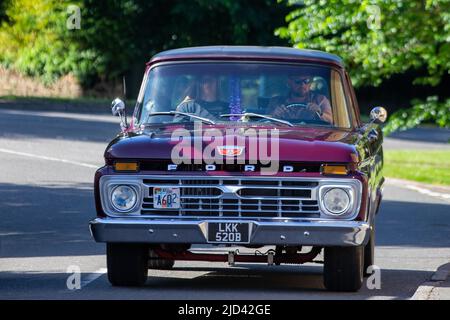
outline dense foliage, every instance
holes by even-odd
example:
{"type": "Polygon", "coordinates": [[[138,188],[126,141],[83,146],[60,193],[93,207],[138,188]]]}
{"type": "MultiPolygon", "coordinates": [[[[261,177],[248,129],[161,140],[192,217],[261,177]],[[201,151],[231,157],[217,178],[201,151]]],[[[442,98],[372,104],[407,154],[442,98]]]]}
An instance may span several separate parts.
{"type": "Polygon", "coordinates": [[[126,73],[133,64],[140,63],[140,68],[151,55],[161,50],[178,47],[214,44],[244,44],[267,45],[286,44],[286,41],[274,36],[273,30],[284,24],[284,17],[288,12],[286,6],[277,4],[276,0],[245,1],[225,0],[112,0],[106,1],[84,0],[71,1],[47,0],[7,0],[3,5],[6,18],[1,19],[2,13],[0,8],[0,63],[14,68],[29,75],[41,77],[49,83],[63,74],[74,73],[85,87],[89,87],[100,79],[112,79],[126,73]],[[69,5],[76,5],[80,8],[81,18],[80,29],[68,30],[65,22],[70,17],[69,5]]]}
{"type": "Polygon", "coordinates": [[[25,0],[15,1],[9,0],[3,4],[4,10],[4,17],[1,22],[0,31],[0,63],[29,75],[40,76],[47,82],[51,82],[55,78],[71,72],[79,75],[79,61],[77,44],[67,41],[68,33],[66,26],[66,18],[65,6],[57,1],[35,1],[25,0]]]}
{"type": "MultiPolygon", "coordinates": [[[[29,75],[39,77],[46,83],[50,83],[62,75],[74,74],[85,88],[90,88],[100,81],[120,79],[122,75],[133,71],[136,64],[141,71],[143,63],[156,52],[171,48],[200,45],[223,44],[285,45],[290,41],[295,47],[319,49],[338,54],[344,59],[356,86],[376,86],[393,75],[414,71],[417,76],[413,83],[435,86],[449,79],[450,61],[450,0],[414,0],[408,1],[386,0],[266,0],[253,1],[225,0],[112,0],[106,1],[84,0],[61,1],[57,0],[2,0],[0,4],[0,64],[29,75]],[[80,29],[67,29],[67,20],[72,13],[69,8],[72,4],[80,8],[81,20],[80,29]]],[[[385,132],[411,127],[425,121],[434,121],[442,126],[450,126],[450,101],[447,96],[438,96],[430,91],[430,97],[424,101],[415,100],[411,102],[412,107],[397,112],[391,116],[385,132]]]]}
{"type": "MultiPolygon", "coordinates": [[[[355,85],[370,85],[375,86],[393,75],[415,70],[423,73],[414,79],[414,84],[425,84],[436,86],[449,74],[450,66],[450,0],[413,0],[409,1],[387,0],[338,0],[321,1],[309,0],[288,0],[293,11],[287,16],[288,26],[276,30],[279,36],[290,40],[293,45],[300,48],[307,48],[324,50],[341,56],[349,69],[355,85]]],[[[386,131],[390,132],[397,129],[410,127],[426,120],[432,120],[443,126],[450,126],[450,101],[444,97],[431,97],[426,101],[412,101],[414,108],[399,111],[392,115],[386,131]]]]}
{"type": "Polygon", "coordinates": [[[399,110],[392,115],[384,129],[384,133],[389,134],[398,130],[403,130],[414,127],[424,122],[432,122],[442,127],[450,127],[450,97],[443,101],[439,101],[437,96],[430,96],[424,101],[416,99],[412,101],[412,108],[404,109],[399,110]]]}

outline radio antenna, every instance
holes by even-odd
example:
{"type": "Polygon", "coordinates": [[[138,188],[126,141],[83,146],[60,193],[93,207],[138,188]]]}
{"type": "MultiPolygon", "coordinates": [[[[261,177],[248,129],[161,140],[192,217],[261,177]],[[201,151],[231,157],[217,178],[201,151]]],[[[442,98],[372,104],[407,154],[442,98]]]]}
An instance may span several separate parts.
{"type": "Polygon", "coordinates": [[[126,98],[126,82],[125,75],[123,75],[123,94],[125,100],[126,98]]]}

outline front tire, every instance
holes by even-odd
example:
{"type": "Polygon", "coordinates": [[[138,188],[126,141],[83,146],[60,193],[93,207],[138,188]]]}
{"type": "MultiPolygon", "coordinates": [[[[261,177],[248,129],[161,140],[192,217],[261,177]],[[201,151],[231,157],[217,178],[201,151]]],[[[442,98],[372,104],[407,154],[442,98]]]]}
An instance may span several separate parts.
{"type": "Polygon", "coordinates": [[[144,245],[140,244],[112,243],[107,243],[107,261],[108,279],[113,286],[140,286],[144,285],[147,279],[148,267],[148,247],[144,245]]]}
{"type": "Polygon", "coordinates": [[[331,291],[341,291],[352,292],[357,291],[361,288],[363,281],[364,253],[364,246],[358,246],[356,247],[326,247],[324,254],[324,286],[331,291]]]}

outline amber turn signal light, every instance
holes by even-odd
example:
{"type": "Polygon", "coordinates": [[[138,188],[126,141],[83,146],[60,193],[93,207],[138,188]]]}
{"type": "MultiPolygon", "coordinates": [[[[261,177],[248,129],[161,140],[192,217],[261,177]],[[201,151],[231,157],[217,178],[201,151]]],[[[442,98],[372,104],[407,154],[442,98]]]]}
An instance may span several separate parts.
{"type": "Polygon", "coordinates": [[[137,172],[139,169],[139,167],[137,162],[117,162],[115,163],[114,164],[114,170],[116,171],[120,171],[137,172]]]}
{"type": "Polygon", "coordinates": [[[348,173],[348,171],[347,166],[343,165],[333,165],[323,164],[321,168],[321,173],[324,175],[347,175],[348,173]]]}

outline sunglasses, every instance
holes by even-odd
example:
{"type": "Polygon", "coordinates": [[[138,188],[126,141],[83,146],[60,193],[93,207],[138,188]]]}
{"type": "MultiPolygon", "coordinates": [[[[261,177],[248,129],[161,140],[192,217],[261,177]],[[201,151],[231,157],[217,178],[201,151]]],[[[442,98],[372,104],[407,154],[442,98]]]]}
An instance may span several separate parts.
{"type": "Polygon", "coordinates": [[[294,84],[299,85],[305,85],[311,83],[311,78],[307,78],[303,79],[294,79],[293,82],[294,84]]]}

